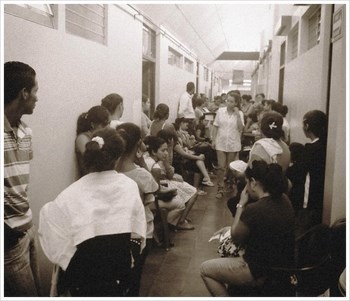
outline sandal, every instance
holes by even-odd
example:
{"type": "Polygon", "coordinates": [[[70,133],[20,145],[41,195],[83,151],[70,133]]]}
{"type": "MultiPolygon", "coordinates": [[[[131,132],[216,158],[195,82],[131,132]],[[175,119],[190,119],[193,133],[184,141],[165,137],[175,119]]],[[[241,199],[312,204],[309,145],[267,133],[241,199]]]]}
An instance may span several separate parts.
{"type": "Polygon", "coordinates": [[[216,186],[209,180],[204,180],[206,181],[202,181],[202,184],[210,187],[216,186]]]}
{"type": "Polygon", "coordinates": [[[206,192],[202,190],[197,190],[197,195],[200,196],[207,195],[207,192],[206,192]]]}
{"type": "Polygon", "coordinates": [[[216,198],[219,199],[223,198],[224,192],[221,190],[219,190],[216,195],[216,198]]]}
{"type": "Polygon", "coordinates": [[[177,225],[176,228],[178,230],[194,230],[194,226],[186,220],[182,223],[177,225]]]}

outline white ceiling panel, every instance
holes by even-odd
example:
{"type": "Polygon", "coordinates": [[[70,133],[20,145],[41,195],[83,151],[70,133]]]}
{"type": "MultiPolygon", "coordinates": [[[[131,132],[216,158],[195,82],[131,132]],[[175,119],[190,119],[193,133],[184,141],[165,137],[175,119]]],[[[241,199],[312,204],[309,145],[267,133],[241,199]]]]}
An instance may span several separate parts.
{"type": "Polygon", "coordinates": [[[145,14],[157,25],[161,25],[173,35],[177,39],[197,55],[201,63],[207,65],[213,70],[229,80],[232,76],[233,69],[241,70],[245,70],[245,76],[253,71],[256,63],[255,61],[214,61],[223,51],[246,51],[251,52],[260,50],[260,45],[262,30],[271,27],[273,18],[271,4],[243,4],[227,3],[207,4],[203,3],[195,4],[168,3],[166,4],[133,4],[133,6],[145,14]]]}

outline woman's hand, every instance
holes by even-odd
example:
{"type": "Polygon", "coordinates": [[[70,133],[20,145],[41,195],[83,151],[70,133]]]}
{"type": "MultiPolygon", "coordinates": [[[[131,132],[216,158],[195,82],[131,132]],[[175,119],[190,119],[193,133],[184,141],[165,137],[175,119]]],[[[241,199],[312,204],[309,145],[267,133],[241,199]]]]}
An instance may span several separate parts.
{"type": "Polygon", "coordinates": [[[198,157],[198,159],[204,161],[205,159],[205,155],[204,154],[200,154],[198,157]]]}
{"type": "Polygon", "coordinates": [[[248,203],[249,197],[247,190],[247,186],[250,184],[247,183],[245,187],[241,193],[241,195],[240,199],[239,204],[243,206],[243,207],[248,203]]]}

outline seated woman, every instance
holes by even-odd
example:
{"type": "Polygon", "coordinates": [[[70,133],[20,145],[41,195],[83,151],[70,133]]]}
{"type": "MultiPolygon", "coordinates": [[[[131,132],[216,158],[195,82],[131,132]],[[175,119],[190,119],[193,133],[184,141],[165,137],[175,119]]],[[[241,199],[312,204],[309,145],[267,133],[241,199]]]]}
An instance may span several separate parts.
{"type": "MultiPolygon", "coordinates": [[[[231,229],[231,236],[234,243],[245,247],[244,256],[213,259],[202,263],[200,270],[201,276],[207,288],[212,296],[228,297],[227,285],[236,286],[254,287],[270,274],[273,267],[290,267],[294,260],[294,214],[292,206],[288,198],[284,193],[285,182],[281,167],[277,164],[268,164],[263,161],[253,161],[252,166],[247,168],[245,172],[247,184],[241,195],[231,229]],[[248,196],[257,201],[248,204],[248,196]]],[[[217,232],[222,233],[227,232],[227,227],[217,232]]]]}
{"type": "Polygon", "coordinates": [[[104,97],[101,101],[101,106],[105,107],[108,111],[110,115],[111,122],[110,123],[110,127],[114,128],[115,130],[118,125],[124,123],[119,119],[122,117],[124,110],[123,102],[123,98],[118,94],[114,93],[111,93],[104,97]]]}
{"type": "Polygon", "coordinates": [[[184,171],[188,172],[193,173],[193,185],[197,190],[198,195],[206,195],[207,193],[199,188],[202,176],[201,168],[205,173],[205,165],[204,161],[205,157],[204,155],[197,156],[187,152],[182,148],[178,141],[178,137],[175,130],[165,129],[158,132],[157,136],[163,139],[167,142],[168,148],[168,156],[170,164],[175,168],[175,172],[182,175],[184,171]]]}
{"type": "Polygon", "coordinates": [[[169,117],[169,108],[166,104],[162,103],[161,103],[159,104],[158,104],[155,111],[153,115],[153,120],[151,123],[149,130],[149,135],[154,136],[156,136],[159,131],[163,129],[170,129],[174,130],[174,128],[172,124],[166,121],[169,117]]]}
{"type": "Polygon", "coordinates": [[[63,284],[72,296],[90,297],[113,296],[125,296],[130,286],[129,280],[132,262],[130,237],[133,232],[141,238],[141,250],[145,246],[146,226],[145,212],[136,183],[125,175],[117,173],[114,168],[124,149],[124,142],[120,136],[115,130],[108,127],[94,133],[90,142],[86,143],[86,149],[83,158],[88,174],[78,180],[60,193],[55,200],[44,205],[40,211],[39,228],[39,237],[42,248],[45,254],[52,263],[59,265],[61,269],[65,271],[63,284]]]}
{"type": "Polygon", "coordinates": [[[290,151],[288,145],[283,141],[284,133],[282,128],[283,120],[282,115],[276,112],[272,111],[264,114],[261,121],[260,127],[263,138],[262,138],[255,142],[250,152],[248,164],[251,164],[255,160],[262,160],[268,163],[278,163],[282,168],[284,175],[290,163],[290,151]]]}
{"type": "Polygon", "coordinates": [[[189,134],[187,131],[188,125],[188,120],[184,118],[177,118],[175,122],[175,127],[177,131],[178,138],[178,142],[184,151],[189,154],[194,155],[204,155],[204,168],[202,163],[196,164],[202,173],[204,177],[202,183],[203,185],[210,186],[214,186],[210,179],[207,169],[212,165],[213,157],[212,153],[213,151],[211,147],[208,143],[197,143],[194,136],[189,134]]]}
{"type": "Polygon", "coordinates": [[[160,201],[160,206],[164,208],[169,208],[170,210],[168,214],[168,222],[177,229],[182,230],[193,230],[194,226],[186,219],[189,212],[193,206],[198,196],[194,187],[185,182],[180,179],[177,180],[173,178],[174,174],[174,169],[170,165],[168,159],[167,142],[161,138],[149,136],[145,141],[148,150],[148,154],[145,154],[145,161],[149,170],[160,185],[164,185],[170,189],[177,189],[177,195],[169,202],[160,201]]]}
{"type": "Polygon", "coordinates": [[[82,113],[79,117],[77,123],[77,136],[75,142],[75,150],[77,158],[78,165],[79,171],[81,177],[87,174],[88,172],[87,168],[84,166],[83,157],[86,148],[86,144],[90,141],[94,131],[101,129],[109,125],[110,120],[108,110],[101,106],[94,106],[86,113],[82,113]]]}
{"type": "Polygon", "coordinates": [[[132,235],[132,252],[135,262],[132,270],[131,287],[128,296],[138,297],[139,293],[141,278],[143,267],[151,245],[153,236],[154,226],[153,222],[154,218],[152,211],[155,199],[154,194],[158,191],[159,187],[151,174],[145,167],[147,168],[143,159],[142,155],[146,148],[141,139],[141,131],[139,127],[132,123],[123,123],[117,127],[117,131],[121,136],[125,142],[125,150],[117,165],[117,171],[124,174],[136,182],[138,186],[140,195],[144,205],[147,225],[146,239],[146,246],[141,253],[140,250],[140,237],[137,235],[132,235]]]}

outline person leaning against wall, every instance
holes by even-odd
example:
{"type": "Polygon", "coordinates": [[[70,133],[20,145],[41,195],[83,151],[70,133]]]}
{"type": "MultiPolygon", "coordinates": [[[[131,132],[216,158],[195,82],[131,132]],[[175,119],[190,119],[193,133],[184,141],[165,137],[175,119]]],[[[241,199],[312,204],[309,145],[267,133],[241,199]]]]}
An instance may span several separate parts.
{"type": "Polygon", "coordinates": [[[33,113],[37,100],[38,83],[35,70],[25,63],[12,61],[4,64],[4,296],[9,297],[34,297],[42,295],[40,286],[39,271],[37,256],[37,240],[35,228],[32,221],[32,212],[29,205],[28,190],[30,166],[29,162],[33,158],[32,141],[32,130],[20,119],[24,115],[33,113]]]}

